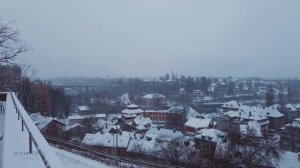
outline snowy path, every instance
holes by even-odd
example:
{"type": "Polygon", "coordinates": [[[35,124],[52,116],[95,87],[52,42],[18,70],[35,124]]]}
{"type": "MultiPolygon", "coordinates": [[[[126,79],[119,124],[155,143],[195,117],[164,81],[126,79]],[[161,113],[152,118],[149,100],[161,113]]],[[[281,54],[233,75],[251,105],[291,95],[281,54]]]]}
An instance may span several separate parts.
{"type": "MultiPolygon", "coordinates": [[[[0,132],[3,136],[4,132],[4,112],[1,113],[0,111],[0,132]]],[[[3,144],[3,140],[1,140],[0,143],[0,168],[2,167],[2,156],[3,144]]]]}
{"type": "Polygon", "coordinates": [[[28,133],[25,129],[23,133],[21,130],[21,120],[18,120],[18,116],[16,112],[10,96],[7,97],[5,116],[4,125],[5,125],[4,130],[5,134],[3,140],[3,148],[2,167],[5,168],[19,168],[23,167],[38,168],[43,168],[45,167],[43,162],[34,145],[33,146],[33,153],[29,155],[29,137],[28,133]]]}
{"type": "Polygon", "coordinates": [[[109,166],[103,163],[83,157],[84,156],[77,155],[73,153],[69,152],[59,149],[53,147],[53,148],[58,156],[59,156],[59,158],[66,167],[64,168],[112,168],[112,166],[109,166]]]}

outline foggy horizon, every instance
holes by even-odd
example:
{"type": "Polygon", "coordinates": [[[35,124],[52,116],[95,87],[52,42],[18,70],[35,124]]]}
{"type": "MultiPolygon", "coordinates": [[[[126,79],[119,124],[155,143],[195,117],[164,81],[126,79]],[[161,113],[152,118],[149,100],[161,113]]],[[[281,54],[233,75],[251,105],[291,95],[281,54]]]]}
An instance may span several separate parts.
{"type": "Polygon", "coordinates": [[[170,1],[166,0],[158,1],[140,1],[136,0],[115,2],[91,0],[86,1],[74,0],[59,1],[9,0],[0,0],[0,15],[3,20],[12,21],[11,25],[20,31],[21,37],[32,50],[23,54],[18,58],[17,62],[29,64],[38,71],[37,77],[45,79],[52,79],[62,77],[77,77],[81,76],[94,77],[157,77],[173,71],[180,75],[218,77],[251,77],[274,78],[299,78],[300,74],[297,70],[300,62],[300,24],[299,20],[300,14],[300,1],[291,1],[270,0],[236,1],[232,0],[224,1],[182,1],[176,0],[170,1]]]}

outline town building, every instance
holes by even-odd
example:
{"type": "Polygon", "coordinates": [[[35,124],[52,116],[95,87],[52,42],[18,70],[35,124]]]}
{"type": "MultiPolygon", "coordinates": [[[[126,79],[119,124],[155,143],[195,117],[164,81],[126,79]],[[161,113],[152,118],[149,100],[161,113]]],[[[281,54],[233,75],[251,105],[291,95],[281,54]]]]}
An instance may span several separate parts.
{"type": "Polygon", "coordinates": [[[286,123],[290,123],[294,121],[293,120],[299,117],[300,117],[300,113],[299,110],[297,110],[296,106],[292,104],[287,104],[283,109],[282,107],[282,112],[285,116],[285,119],[286,123]]]}
{"type": "Polygon", "coordinates": [[[137,116],[132,122],[128,123],[127,122],[127,127],[123,127],[123,130],[133,131],[140,134],[145,134],[148,129],[152,127],[151,126],[152,123],[150,118],[147,118],[141,115],[139,116],[137,116]]]}
{"type": "Polygon", "coordinates": [[[184,124],[185,130],[186,133],[189,134],[195,134],[202,129],[206,129],[213,128],[213,123],[212,119],[202,119],[196,118],[192,118],[190,119],[184,124]]]}
{"type": "Polygon", "coordinates": [[[195,147],[201,151],[201,155],[208,157],[213,157],[215,153],[216,149],[218,143],[222,142],[226,134],[226,133],[219,130],[213,129],[201,129],[195,137],[194,139],[195,145],[195,147]]]}
{"type": "Polygon", "coordinates": [[[124,123],[128,123],[133,121],[137,116],[141,115],[144,111],[145,110],[140,109],[137,105],[133,104],[129,105],[128,104],[127,108],[121,111],[122,116],[122,120],[124,123]]]}
{"type": "Polygon", "coordinates": [[[33,120],[37,127],[41,132],[43,134],[50,136],[60,136],[62,133],[63,129],[65,125],[64,123],[54,118],[50,117],[45,117],[43,116],[39,113],[34,113],[30,115],[31,119],[33,120]]]}
{"type": "Polygon", "coordinates": [[[149,140],[154,140],[158,142],[167,142],[172,140],[173,139],[183,137],[183,133],[180,131],[173,130],[164,128],[158,128],[160,127],[155,128],[152,127],[146,132],[145,136],[146,140],[151,141],[149,140]]]}
{"type": "Polygon", "coordinates": [[[281,134],[280,141],[280,146],[282,149],[289,150],[295,152],[300,152],[300,118],[296,118],[298,119],[294,119],[292,123],[286,124],[281,130],[280,136],[281,134]]]}
{"type": "Polygon", "coordinates": [[[91,113],[91,109],[87,106],[78,106],[77,108],[76,106],[75,113],[76,113],[80,115],[86,115],[91,113]]]}
{"type": "Polygon", "coordinates": [[[93,123],[98,121],[100,119],[104,120],[105,118],[106,120],[106,114],[90,114],[86,115],[76,115],[68,116],[68,125],[72,125],[78,123],[85,125],[87,121],[88,122],[93,123]]]}
{"type": "Polygon", "coordinates": [[[225,113],[225,112],[232,111],[238,111],[240,107],[241,104],[237,101],[230,101],[226,103],[224,103],[221,107],[221,111],[225,113]]]}
{"type": "Polygon", "coordinates": [[[86,134],[82,141],[82,144],[88,145],[93,147],[104,152],[106,152],[112,154],[124,155],[126,154],[126,150],[129,143],[130,137],[131,139],[130,133],[125,131],[121,132],[113,133],[115,132],[111,131],[107,133],[102,132],[94,133],[96,134],[88,133],[86,134]]]}
{"type": "Polygon", "coordinates": [[[267,117],[261,113],[257,111],[249,109],[240,109],[237,111],[229,111],[223,114],[217,123],[217,128],[222,131],[229,132],[234,132],[239,134],[241,133],[241,129],[240,126],[244,124],[248,125],[249,122],[256,121],[258,124],[259,122],[259,128],[264,136],[268,136],[268,126],[269,122],[267,117]]]}

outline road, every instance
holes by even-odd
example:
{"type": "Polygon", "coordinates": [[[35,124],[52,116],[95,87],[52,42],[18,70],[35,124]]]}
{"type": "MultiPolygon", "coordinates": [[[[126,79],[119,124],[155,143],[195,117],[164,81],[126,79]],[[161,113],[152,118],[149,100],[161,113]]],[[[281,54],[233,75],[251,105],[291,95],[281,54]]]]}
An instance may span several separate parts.
{"type": "MultiPolygon", "coordinates": [[[[3,134],[4,134],[4,110],[1,114],[1,110],[0,113],[0,133],[3,134]]],[[[3,144],[3,140],[0,140],[0,167],[2,167],[2,154],[3,144]]],[[[0,104],[2,104],[1,101],[0,104]]]]}

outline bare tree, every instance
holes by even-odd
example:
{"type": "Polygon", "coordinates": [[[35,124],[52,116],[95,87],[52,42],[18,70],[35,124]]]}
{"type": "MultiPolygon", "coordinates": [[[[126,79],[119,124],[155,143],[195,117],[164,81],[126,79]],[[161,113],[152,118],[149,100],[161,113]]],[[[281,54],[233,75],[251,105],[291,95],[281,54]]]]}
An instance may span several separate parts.
{"type": "Polygon", "coordinates": [[[234,134],[228,134],[228,142],[223,145],[227,147],[220,148],[220,146],[216,152],[216,157],[223,161],[220,164],[222,165],[226,160],[231,162],[232,165],[230,167],[242,166],[249,167],[276,167],[278,163],[282,156],[283,152],[279,147],[274,141],[260,138],[256,136],[256,131],[248,128],[247,133],[238,137],[238,138],[234,137],[234,134]]]}
{"type": "Polygon", "coordinates": [[[274,103],[274,91],[272,87],[273,86],[268,86],[268,90],[267,88],[265,99],[266,97],[266,106],[268,107],[273,105],[274,103]]]}
{"type": "Polygon", "coordinates": [[[18,30],[12,28],[9,24],[10,23],[4,23],[2,19],[0,17],[0,63],[7,62],[8,62],[16,57],[23,52],[27,51],[27,47],[26,47],[24,42],[20,40],[19,36],[20,34],[18,30]]]}
{"type": "Polygon", "coordinates": [[[171,138],[169,141],[170,137],[165,137],[161,136],[160,138],[164,138],[166,139],[164,142],[158,143],[159,149],[157,155],[163,158],[167,161],[174,165],[179,165],[187,167],[199,167],[200,161],[201,160],[199,151],[191,145],[189,143],[185,143],[182,139],[182,137],[175,138],[171,138]]]}

